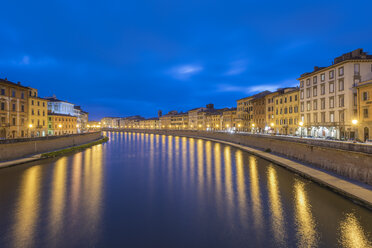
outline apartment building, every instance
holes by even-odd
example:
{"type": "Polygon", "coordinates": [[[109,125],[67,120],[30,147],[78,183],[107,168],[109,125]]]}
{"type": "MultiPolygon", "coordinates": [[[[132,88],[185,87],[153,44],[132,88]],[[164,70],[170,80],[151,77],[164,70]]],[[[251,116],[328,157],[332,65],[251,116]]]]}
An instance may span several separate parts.
{"type": "Polygon", "coordinates": [[[251,124],[253,117],[253,104],[252,102],[254,98],[253,96],[250,96],[237,100],[237,115],[236,122],[240,124],[240,127],[237,128],[238,131],[244,131],[246,132],[251,130],[251,124]]]}
{"type": "Polygon", "coordinates": [[[366,80],[368,81],[361,82],[357,85],[358,105],[358,116],[357,121],[358,122],[354,121],[354,125],[356,125],[358,131],[355,136],[363,141],[372,140],[372,80],[366,80]]]}
{"type": "Polygon", "coordinates": [[[209,131],[214,131],[221,130],[223,129],[222,120],[222,114],[221,110],[214,110],[216,111],[211,111],[207,113],[206,118],[206,130],[209,131]]]}
{"type": "Polygon", "coordinates": [[[295,87],[296,88],[287,88],[280,90],[278,95],[273,98],[274,104],[274,122],[269,124],[274,130],[275,133],[285,135],[300,135],[298,128],[299,128],[299,120],[300,116],[299,109],[299,88],[295,87]]]}
{"type": "Polygon", "coordinates": [[[282,89],[278,89],[278,90],[269,94],[265,96],[266,114],[266,119],[265,121],[266,125],[264,129],[264,132],[267,133],[273,133],[274,131],[274,125],[275,121],[274,117],[275,113],[275,108],[274,97],[280,94],[281,90],[282,89]]]}
{"type": "MultiPolygon", "coordinates": [[[[238,126],[237,121],[236,123],[237,115],[237,108],[227,108],[222,110],[222,116],[221,120],[222,126],[223,129],[229,131],[235,131],[238,126]]],[[[240,123],[239,125],[241,125],[240,123]]]]}
{"type": "Polygon", "coordinates": [[[187,129],[188,125],[188,113],[186,113],[180,112],[182,113],[178,113],[172,116],[171,117],[171,128],[174,129],[180,130],[183,129],[187,129]]]}
{"type": "Polygon", "coordinates": [[[28,87],[28,124],[27,122],[28,129],[28,137],[42,137],[48,135],[48,100],[38,97],[38,90],[33,88],[28,87]]]}
{"type": "Polygon", "coordinates": [[[262,92],[257,94],[253,96],[252,104],[253,110],[253,117],[251,127],[252,125],[252,131],[257,132],[264,132],[265,128],[267,125],[266,121],[267,117],[266,110],[266,96],[272,93],[269,91],[264,91],[262,92]]]}
{"type": "Polygon", "coordinates": [[[372,79],[372,56],[363,51],[363,49],[357,49],[334,59],[332,65],[325,67],[314,67],[313,72],[304,73],[298,79],[300,83],[300,118],[304,125],[304,135],[319,137],[331,137],[337,139],[351,139],[355,138],[357,128],[352,124],[353,120],[357,118],[357,91],[356,87],[360,82],[372,79]]]}
{"type": "Polygon", "coordinates": [[[28,87],[23,86],[19,83],[15,83],[11,82],[6,79],[0,79],[0,139],[7,139],[27,137],[27,131],[28,133],[27,124],[28,98],[28,87]]]}
{"type": "Polygon", "coordinates": [[[77,132],[77,118],[78,117],[69,115],[53,113],[49,112],[48,115],[48,134],[51,135],[61,135],[76,134],[77,132]]]}

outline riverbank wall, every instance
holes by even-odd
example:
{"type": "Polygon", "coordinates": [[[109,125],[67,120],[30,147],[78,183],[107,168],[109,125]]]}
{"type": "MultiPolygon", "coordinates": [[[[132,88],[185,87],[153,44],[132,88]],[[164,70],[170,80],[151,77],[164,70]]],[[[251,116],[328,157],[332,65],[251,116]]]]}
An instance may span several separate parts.
{"type": "Polygon", "coordinates": [[[309,164],[316,167],[327,170],[348,178],[372,185],[372,146],[368,145],[330,141],[314,140],[285,137],[233,133],[200,131],[178,130],[129,130],[119,130],[121,131],[147,133],[165,135],[182,136],[196,138],[204,138],[225,141],[273,153],[302,163],[309,164]]]}
{"type": "Polygon", "coordinates": [[[42,137],[26,139],[2,140],[0,142],[0,162],[12,160],[30,156],[37,154],[45,153],[50,152],[57,150],[81,145],[98,140],[102,138],[101,132],[92,132],[90,133],[76,134],[60,136],[54,136],[42,137]]]}

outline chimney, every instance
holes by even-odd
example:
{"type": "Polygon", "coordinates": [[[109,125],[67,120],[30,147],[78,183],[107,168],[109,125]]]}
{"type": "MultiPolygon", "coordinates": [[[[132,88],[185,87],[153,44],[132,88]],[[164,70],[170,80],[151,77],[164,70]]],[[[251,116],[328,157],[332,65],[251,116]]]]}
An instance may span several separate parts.
{"type": "Polygon", "coordinates": [[[208,109],[214,109],[214,104],[210,103],[211,104],[207,104],[206,107],[208,109]]]}
{"type": "Polygon", "coordinates": [[[18,80],[17,85],[21,85],[21,81],[20,83],[18,80]]]}
{"type": "Polygon", "coordinates": [[[162,115],[162,110],[159,110],[158,113],[158,114],[159,119],[162,115]]]}
{"type": "Polygon", "coordinates": [[[316,71],[320,68],[318,66],[314,66],[314,71],[316,71]]]}

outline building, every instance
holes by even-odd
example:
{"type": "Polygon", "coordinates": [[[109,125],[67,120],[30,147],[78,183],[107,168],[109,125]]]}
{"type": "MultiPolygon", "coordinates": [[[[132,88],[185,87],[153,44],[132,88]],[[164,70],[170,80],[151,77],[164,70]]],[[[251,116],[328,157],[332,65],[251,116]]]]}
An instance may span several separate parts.
{"type": "Polygon", "coordinates": [[[358,116],[354,124],[359,132],[356,133],[356,137],[363,141],[372,140],[372,80],[368,80],[360,83],[357,85],[358,105],[358,116]]]}
{"type": "Polygon", "coordinates": [[[93,131],[101,129],[101,122],[97,121],[88,121],[87,125],[86,127],[87,131],[93,131]]]}
{"type": "Polygon", "coordinates": [[[75,113],[74,104],[68,102],[63,100],[57,99],[55,95],[54,95],[51,97],[44,98],[48,100],[48,111],[52,113],[61,114],[66,115],[75,116],[75,113]]]}
{"type": "Polygon", "coordinates": [[[222,130],[223,126],[222,121],[222,111],[220,110],[214,110],[216,111],[211,111],[206,114],[206,130],[209,131],[215,131],[222,130]]]}
{"type": "Polygon", "coordinates": [[[278,90],[269,94],[265,96],[266,114],[266,119],[265,121],[266,125],[264,131],[266,133],[274,133],[275,117],[274,119],[275,113],[275,108],[274,97],[278,95],[279,95],[282,89],[278,89],[278,90]]]}
{"type": "Polygon", "coordinates": [[[228,131],[235,131],[239,124],[236,123],[237,115],[237,108],[227,108],[222,110],[221,123],[222,128],[228,131]]]}
{"type": "Polygon", "coordinates": [[[28,87],[22,86],[19,82],[15,83],[11,82],[6,79],[0,79],[0,139],[7,139],[27,137],[28,128],[27,127],[28,103],[28,87]]]}
{"type": "Polygon", "coordinates": [[[251,125],[252,127],[252,131],[255,132],[263,133],[267,125],[266,121],[267,117],[266,104],[266,96],[272,93],[273,92],[268,91],[264,91],[262,92],[257,94],[253,96],[252,102],[253,112],[253,117],[251,125]]]}
{"type": "Polygon", "coordinates": [[[68,115],[53,113],[49,112],[48,115],[48,134],[51,135],[61,135],[76,134],[77,132],[77,118],[76,116],[68,115]]]}
{"type": "Polygon", "coordinates": [[[119,128],[120,126],[120,119],[122,118],[116,117],[105,117],[100,121],[103,128],[119,128]]]}
{"type": "Polygon", "coordinates": [[[74,116],[78,117],[77,118],[77,132],[80,133],[84,132],[87,130],[88,116],[89,115],[88,112],[83,111],[81,107],[75,105],[74,108],[74,116]]]}
{"type": "Polygon", "coordinates": [[[37,89],[32,88],[28,87],[28,121],[27,125],[28,129],[28,137],[41,137],[48,135],[48,100],[38,97],[38,93],[37,89]]]}
{"type": "Polygon", "coordinates": [[[240,123],[241,127],[237,127],[239,131],[244,131],[246,132],[251,130],[251,124],[253,117],[253,105],[252,101],[254,97],[250,96],[237,100],[237,122],[240,123]]]}
{"type": "Polygon", "coordinates": [[[171,117],[171,128],[173,129],[182,130],[187,129],[188,125],[188,113],[186,113],[180,112],[182,113],[178,113],[172,116],[171,117]]]}
{"type": "Polygon", "coordinates": [[[300,114],[299,111],[299,88],[295,87],[296,88],[287,88],[280,90],[280,94],[276,95],[273,99],[274,103],[274,122],[269,125],[274,129],[275,133],[285,135],[292,135],[301,134],[298,131],[300,114]]]}
{"type": "Polygon", "coordinates": [[[354,139],[356,130],[351,121],[357,118],[357,90],[355,86],[361,82],[372,79],[372,56],[363,51],[363,49],[357,49],[334,59],[332,65],[325,67],[315,67],[312,72],[302,74],[298,79],[300,83],[300,116],[301,120],[304,124],[304,135],[319,137],[329,137],[337,139],[354,139]]]}

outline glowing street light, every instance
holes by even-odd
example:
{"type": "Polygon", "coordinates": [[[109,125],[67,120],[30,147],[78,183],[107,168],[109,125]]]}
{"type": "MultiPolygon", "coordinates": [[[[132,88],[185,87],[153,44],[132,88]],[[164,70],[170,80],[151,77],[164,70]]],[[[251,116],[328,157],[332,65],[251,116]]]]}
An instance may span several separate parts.
{"type": "Polygon", "coordinates": [[[358,120],[354,119],[353,118],[352,123],[353,125],[357,125],[358,124],[358,120]]]}
{"type": "Polygon", "coordinates": [[[302,139],[303,135],[303,128],[304,124],[301,120],[301,122],[299,122],[300,128],[300,136],[302,139]]]}
{"type": "Polygon", "coordinates": [[[62,128],[62,125],[60,124],[57,126],[60,128],[62,128]]]}
{"type": "Polygon", "coordinates": [[[274,127],[274,123],[271,123],[270,126],[273,127],[274,127]]]}
{"type": "Polygon", "coordinates": [[[31,124],[29,124],[29,128],[32,128],[34,126],[31,124]]]}

